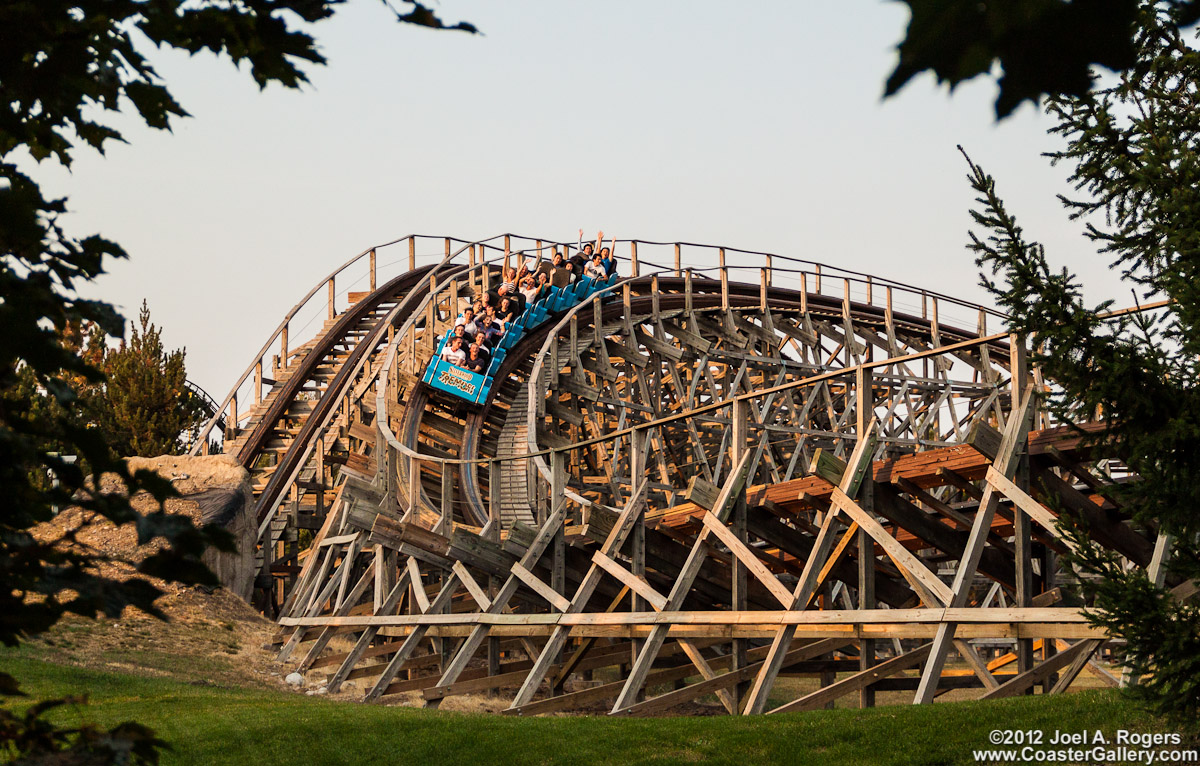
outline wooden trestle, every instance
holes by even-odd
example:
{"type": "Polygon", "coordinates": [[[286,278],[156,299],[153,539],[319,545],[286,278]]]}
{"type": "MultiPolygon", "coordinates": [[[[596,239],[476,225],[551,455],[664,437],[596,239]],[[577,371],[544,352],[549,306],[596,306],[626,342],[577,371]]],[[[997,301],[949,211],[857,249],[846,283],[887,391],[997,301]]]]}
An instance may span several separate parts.
{"type": "MultiPolygon", "coordinates": [[[[899,285],[805,268],[780,283],[781,257],[767,257],[756,281],[741,281],[722,248],[711,279],[677,265],[634,278],[532,331],[508,354],[488,404],[477,409],[423,387],[418,372],[468,296],[488,287],[517,250],[544,246],[471,243],[433,267],[412,271],[363,296],[310,347],[326,359],[328,384],[308,397],[282,391],[288,380],[313,379],[315,367],[286,371],[250,415],[250,427],[290,438],[278,459],[261,458],[270,442],[244,430],[234,442],[262,476],[261,523],[314,528],[307,547],[263,537],[269,605],[278,610],[280,659],[328,672],[331,692],[353,679],[372,701],[418,690],[429,707],[457,694],[502,694],[516,715],[576,710],[626,715],[658,715],[712,694],[727,712],[749,714],[824,707],[849,694],[871,706],[878,691],[905,691],[922,704],[950,689],[974,689],[983,697],[1066,690],[1082,672],[1115,682],[1092,657],[1106,639],[1063,594],[1074,578],[1058,561],[1069,545],[1056,526],[1064,508],[1085,519],[1095,541],[1161,577],[1162,542],[1146,537],[1101,491],[1110,482],[1136,480],[1083,438],[1089,427],[1050,423],[1036,402],[1049,383],[1027,367],[1020,338],[987,334],[983,309],[973,332],[939,318],[939,298],[899,285]],[[776,679],[799,674],[819,679],[818,690],[800,696],[776,679]],[[302,498],[315,494],[317,508],[302,525],[302,498]],[[901,293],[921,311],[901,312],[892,297],[901,293]],[[1006,644],[1011,653],[994,659],[985,650],[1006,644]]],[[[630,268],[646,263],[647,244],[631,242],[630,268]]]]}

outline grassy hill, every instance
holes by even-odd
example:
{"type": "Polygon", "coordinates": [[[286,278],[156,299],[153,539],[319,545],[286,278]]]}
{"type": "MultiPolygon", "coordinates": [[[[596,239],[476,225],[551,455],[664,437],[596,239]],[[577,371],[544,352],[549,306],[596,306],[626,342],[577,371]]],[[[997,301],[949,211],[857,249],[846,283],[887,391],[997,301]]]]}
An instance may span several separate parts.
{"type": "Polygon", "coordinates": [[[863,711],[846,709],[750,718],[710,717],[635,719],[595,717],[518,718],[365,705],[237,684],[227,679],[185,681],[176,676],[158,677],[49,663],[46,649],[37,646],[0,652],[0,670],[16,675],[34,699],[87,691],[91,703],[58,712],[61,723],[89,721],[109,725],[135,719],[156,729],[175,749],[165,757],[165,764],[408,764],[521,764],[574,763],[666,764],[703,762],[749,764],[973,764],[972,750],[987,747],[989,731],[1000,728],[1076,731],[1101,729],[1110,734],[1121,728],[1150,733],[1168,730],[1134,703],[1109,690],[1049,697],[1026,697],[989,703],[952,702],[922,707],[886,707],[863,711]]]}

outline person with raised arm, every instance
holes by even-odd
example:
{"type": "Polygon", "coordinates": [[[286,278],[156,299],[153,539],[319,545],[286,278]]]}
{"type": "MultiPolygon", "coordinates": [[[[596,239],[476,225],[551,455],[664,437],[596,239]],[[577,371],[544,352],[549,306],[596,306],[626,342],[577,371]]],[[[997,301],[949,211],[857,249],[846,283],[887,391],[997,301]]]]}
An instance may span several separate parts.
{"type": "Polygon", "coordinates": [[[606,277],[611,277],[616,273],[617,267],[617,258],[615,254],[615,237],[610,238],[610,247],[601,247],[600,252],[605,271],[606,277]]]}

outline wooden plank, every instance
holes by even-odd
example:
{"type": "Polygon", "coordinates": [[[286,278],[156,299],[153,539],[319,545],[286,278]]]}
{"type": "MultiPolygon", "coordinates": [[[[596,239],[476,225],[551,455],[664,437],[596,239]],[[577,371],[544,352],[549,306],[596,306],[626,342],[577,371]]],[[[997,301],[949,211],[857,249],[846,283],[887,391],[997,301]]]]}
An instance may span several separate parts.
{"type": "Polygon", "coordinates": [[[627,568],[597,550],[593,555],[592,559],[595,564],[650,603],[655,609],[660,611],[667,605],[667,598],[657,591],[645,579],[634,576],[627,568]]]}
{"type": "Polygon", "coordinates": [[[482,610],[486,611],[490,606],[491,602],[486,593],[466,568],[460,561],[455,561],[452,570],[459,578],[470,594],[482,610]]]}
{"type": "MultiPolygon", "coordinates": [[[[709,693],[715,693],[753,678],[764,662],[758,661],[745,666],[658,696],[632,706],[615,714],[629,716],[655,715],[709,693]]],[[[822,639],[786,653],[783,667],[834,651],[852,642],[844,639],[822,639]]],[[[761,657],[764,647],[757,651],[761,657]]]]}
{"type": "MultiPolygon", "coordinates": [[[[965,550],[960,560],[951,589],[952,599],[949,606],[962,608],[966,603],[981,555],[991,529],[991,522],[999,502],[999,493],[988,483],[975,517],[965,550]]],[[[1023,391],[1021,401],[1010,415],[1002,441],[992,465],[1005,477],[1014,472],[1021,453],[1020,446],[1028,442],[1029,414],[1034,397],[1034,390],[1031,384],[1023,391]]],[[[947,653],[953,640],[956,627],[952,621],[940,625],[914,700],[916,704],[929,704],[934,699],[947,653]]]]}
{"type": "Polygon", "coordinates": [[[980,699],[995,699],[1020,695],[1034,685],[1043,681],[1070,664],[1081,654],[1088,656],[1103,642],[1083,640],[1027,671],[1023,672],[996,688],[984,694],[980,699]]]}
{"type": "Polygon", "coordinates": [[[527,586],[548,602],[556,609],[561,612],[565,612],[572,603],[519,563],[512,564],[511,573],[527,586]]]}
{"type": "Polygon", "coordinates": [[[790,606],[792,600],[791,593],[746,545],[737,539],[736,535],[709,512],[702,517],[703,523],[742,563],[775,597],[786,608],[790,606]]]}
{"type": "Polygon", "coordinates": [[[897,565],[909,573],[943,605],[949,604],[952,596],[951,589],[947,586],[918,558],[913,554],[875,520],[873,516],[862,509],[839,488],[835,488],[833,495],[833,502],[837,508],[851,516],[861,529],[871,536],[897,565]]]}
{"type": "MultiPolygon", "coordinates": [[[[794,611],[804,609],[814,595],[821,566],[828,557],[834,545],[834,524],[839,512],[832,506],[825,518],[799,581],[792,594],[792,601],[788,608],[794,611]]],[[[784,655],[797,632],[793,626],[784,626],[774,636],[768,655],[754,681],[743,710],[744,715],[761,714],[765,709],[769,694],[782,665],[784,655]]],[[[860,485],[862,473],[872,466],[871,460],[877,441],[877,423],[873,418],[867,432],[856,444],[841,478],[839,487],[856,492],[860,485]]]]}
{"type": "Polygon", "coordinates": [[[1054,538],[1066,546],[1073,552],[1077,550],[1075,545],[1060,534],[1057,527],[1057,519],[1051,512],[993,467],[989,467],[986,474],[985,479],[990,486],[1011,500],[1032,519],[1052,534],[1054,538]]]}
{"type": "Polygon", "coordinates": [[[864,688],[877,681],[917,665],[925,659],[932,647],[932,643],[927,643],[909,652],[905,653],[847,677],[798,699],[771,710],[769,714],[817,709],[848,693],[864,688]]]}

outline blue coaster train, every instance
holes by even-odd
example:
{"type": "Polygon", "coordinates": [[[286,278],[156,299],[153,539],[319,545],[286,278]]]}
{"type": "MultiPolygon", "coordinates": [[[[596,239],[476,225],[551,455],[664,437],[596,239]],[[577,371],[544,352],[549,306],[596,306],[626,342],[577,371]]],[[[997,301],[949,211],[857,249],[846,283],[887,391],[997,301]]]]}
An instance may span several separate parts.
{"type": "Polygon", "coordinates": [[[508,352],[528,330],[573,307],[597,292],[615,284],[618,277],[614,274],[606,279],[582,277],[572,284],[562,288],[552,287],[546,297],[529,306],[509,327],[493,350],[486,375],[475,373],[442,359],[441,354],[452,335],[449,331],[442,337],[422,379],[427,385],[473,404],[486,403],[494,381],[494,375],[498,371],[508,352]]]}

